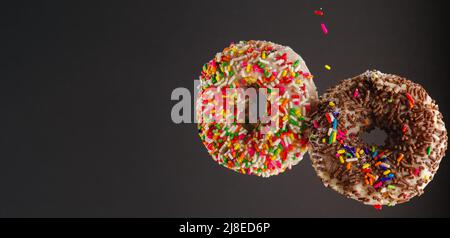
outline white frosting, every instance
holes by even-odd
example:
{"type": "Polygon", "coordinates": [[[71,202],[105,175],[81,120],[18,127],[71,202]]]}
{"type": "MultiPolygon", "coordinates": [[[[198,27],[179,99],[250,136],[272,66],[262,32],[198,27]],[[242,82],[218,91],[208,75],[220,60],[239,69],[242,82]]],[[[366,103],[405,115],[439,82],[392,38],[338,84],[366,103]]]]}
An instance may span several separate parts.
{"type": "MultiPolygon", "coordinates": [[[[253,70],[247,70],[244,64],[255,65],[259,62],[264,63],[264,68],[275,74],[275,79],[269,83],[264,83],[267,88],[274,88],[279,82],[285,69],[301,73],[288,84],[284,84],[285,92],[280,99],[289,99],[288,108],[299,109],[303,117],[307,118],[305,106],[314,105],[318,102],[317,90],[311,76],[306,78],[306,75],[311,75],[303,59],[296,53],[291,48],[266,41],[254,41],[249,44],[249,42],[241,42],[232,45],[233,49],[227,52],[231,54],[230,67],[234,74],[233,76],[227,75],[213,84],[208,80],[201,77],[201,81],[200,85],[202,89],[207,89],[207,93],[211,94],[220,93],[220,88],[226,85],[235,84],[241,79],[249,77],[263,82],[262,74],[253,70]],[[275,51],[263,58],[260,53],[257,57],[253,57],[253,53],[248,53],[235,57],[233,52],[246,51],[250,46],[255,47],[255,44],[270,45],[275,51]],[[277,59],[277,56],[283,55],[286,52],[286,62],[298,62],[297,66],[285,64],[284,60],[277,59]],[[300,102],[296,106],[292,102],[292,95],[300,95],[300,102]],[[301,90],[301,85],[304,85],[305,91],[301,90]]],[[[246,158],[251,161],[250,170],[252,174],[267,177],[278,174],[286,170],[299,163],[307,149],[297,146],[298,141],[292,141],[290,137],[285,137],[283,144],[293,145],[293,149],[288,150],[287,159],[280,164],[279,168],[266,170],[261,172],[259,169],[265,166],[266,159],[260,156],[247,154],[246,158]]],[[[214,155],[214,150],[209,152],[213,155],[214,160],[222,164],[225,158],[234,160],[228,148],[233,146],[229,137],[226,137],[226,141],[220,150],[218,154],[214,155]]],[[[201,120],[204,115],[210,116],[209,114],[201,111],[202,100],[197,99],[197,119],[205,132],[211,127],[217,123],[209,123],[201,120]]],[[[250,140],[256,142],[260,149],[268,145],[274,148],[278,145],[270,145],[273,133],[264,134],[261,140],[255,137],[250,140]]],[[[282,127],[288,127],[293,133],[300,133],[300,128],[285,121],[282,127]]],[[[244,127],[238,129],[228,131],[230,132],[244,134],[248,133],[244,127]]],[[[216,62],[220,60],[225,53],[221,52],[215,55],[216,62]]],[[[231,169],[239,171],[246,168],[242,162],[239,167],[234,167],[231,169]]],[[[233,128],[231,123],[219,123],[225,127],[233,128]]],[[[281,161],[280,155],[277,155],[274,161],[281,161]]],[[[209,138],[204,140],[210,144],[213,141],[209,138]]],[[[246,150],[246,145],[241,145],[242,149],[246,150]]],[[[289,112],[285,114],[289,117],[289,112]]]]}

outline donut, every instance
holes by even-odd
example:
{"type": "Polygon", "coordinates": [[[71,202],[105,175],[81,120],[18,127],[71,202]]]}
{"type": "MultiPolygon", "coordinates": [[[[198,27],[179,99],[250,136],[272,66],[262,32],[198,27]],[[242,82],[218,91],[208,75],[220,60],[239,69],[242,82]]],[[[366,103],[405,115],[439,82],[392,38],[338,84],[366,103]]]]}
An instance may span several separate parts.
{"type": "Polygon", "coordinates": [[[301,160],[307,151],[308,139],[305,132],[306,126],[304,122],[308,120],[311,109],[317,104],[318,98],[317,91],[310,73],[303,59],[290,48],[267,41],[257,41],[251,40],[232,43],[203,66],[200,76],[199,92],[196,102],[196,115],[198,123],[198,131],[201,139],[214,161],[227,168],[243,174],[249,174],[263,177],[267,177],[281,173],[295,165],[301,160]],[[267,116],[278,126],[265,131],[270,123],[259,118],[254,121],[250,121],[249,98],[241,98],[246,105],[245,112],[237,109],[227,111],[225,106],[234,107],[239,99],[236,92],[228,93],[233,89],[252,89],[265,92],[266,101],[271,100],[275,105],[269,108],[278,108],[277,112],[278,118],[268,112],[267,116]],[[245,113],[245,121],[236,119],[245,113]],[[221,120],[217,119],[216,115],[222,115],[221,120]],[[221,97],[224,102],[218,102],[221,97]],[[211,104],[216,107],[211,110],[211,104]]]}
{"type": "Polygon", "coordinates": [[[423,87],[397,75],[385,74],[378,71],[368,71],[353,78],[344,80],[328,90],[320,97],[317,109],[311,116],[310,153],[312,164],[318,176],[326,186],[348,197],[379,209],[384,205],[391,206],[409,201],[414,196],[423,194],[425,187],[433,178],[439,167],[440,162],[446,151],[448,138],[442,116],[436,103],[427,93],[423,87]],[[376,127],[384,131],[387,137],[383,145],[374,145],[365,142],[361,137],[365,133],[369,132],[376,127]]]}

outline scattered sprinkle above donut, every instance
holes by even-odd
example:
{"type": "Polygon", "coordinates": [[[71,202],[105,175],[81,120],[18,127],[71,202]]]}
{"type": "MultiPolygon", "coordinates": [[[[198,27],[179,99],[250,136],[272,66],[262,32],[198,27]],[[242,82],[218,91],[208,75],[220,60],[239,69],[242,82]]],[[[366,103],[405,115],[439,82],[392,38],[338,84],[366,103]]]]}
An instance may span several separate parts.
{"type": "Polygon", "coordinates": [[[321,28],[324,34],[328,34],[328,30],[325,24],[323,23],[321,23],[321,28]]]}
{"type": "Polygon", "coordinates": [[[331,66],[327,64],[324,66],[326,68],[324,69],[331,70],[331,66]]]}
{"type": "Polygon", "coordinates": [[[320,16],[324,16],[324,12],[321,10],[316,10],[315,9],[314,14],[320,16]]]}

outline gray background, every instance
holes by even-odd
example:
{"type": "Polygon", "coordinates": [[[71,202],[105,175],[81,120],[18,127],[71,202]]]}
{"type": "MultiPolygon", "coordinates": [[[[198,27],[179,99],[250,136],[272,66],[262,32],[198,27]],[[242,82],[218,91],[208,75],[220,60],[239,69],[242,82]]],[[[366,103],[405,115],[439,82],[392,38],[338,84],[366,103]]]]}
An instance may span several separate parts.
{"type": "Polygon", "coordinates": [[[448,126],[450,95],[446,86],[448,81],[448,46],[446,16],[448,9],[444,1],[349,1],[228,1],[164,1],[152,3],[148,1],[96,2],[89,1],[84,4],[73,2],[20,3],[1,7],[0,98],[0,217],[289,217],[446,217],[450,216],[449,163],[447,157],[442,161],[440,170],[423,195],[406,204],[384,209],[380,212],[346,198],[323,186],[313,171],[308,158],[288,172],[268,179],[241,175],[221,167],[211,160],[199,138],[194,124],[175,125],[169,116],[174,102],[170,100],[171,91],[178,86],[192,89],[192,83],[199,73],[201,66],[232,41],[255,39],[264,39],[290,46],[304,58],[313,74],[320,93],[340,80],[359,74],[368,69],[375,69],[404,76],[423,85],[438,103],[448,126]],[[312,13],[321,6],[327,15],[322,19],[312,13]],[[325,37],[319,28],[322,21],[328,25],[329,34],[325,37]],[[324,63],[333,66],[331,71],[324,70],[324,63]]]}

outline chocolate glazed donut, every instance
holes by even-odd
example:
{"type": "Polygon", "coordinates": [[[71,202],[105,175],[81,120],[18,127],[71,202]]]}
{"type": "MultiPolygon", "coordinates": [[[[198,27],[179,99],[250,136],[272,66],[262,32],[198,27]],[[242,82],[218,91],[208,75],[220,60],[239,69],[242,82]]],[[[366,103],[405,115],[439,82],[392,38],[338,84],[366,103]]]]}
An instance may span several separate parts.
{"type": "Polygon", "coordinates": [[[368,205],[375,205],[378,209],[383,205],[393,205],[409,201],[412,197],[422,194],[426,185],[432,180],[446,151],[448,138],[442,115],[439,111],[438,107],[422,86],[396,75],[384,74],[377,71],[368,71],[363,74],[350,79],[343,80],[340,84],[328,90],[321,98],[317,109],[311,117],[310,153],[314,169],[325,185],[350,198],[355,199],[368,205]],[[361,139],[361,134],[370,131],[376,127],[386,131],[387,138],[382,146],[370,145],[361,139]]]}

